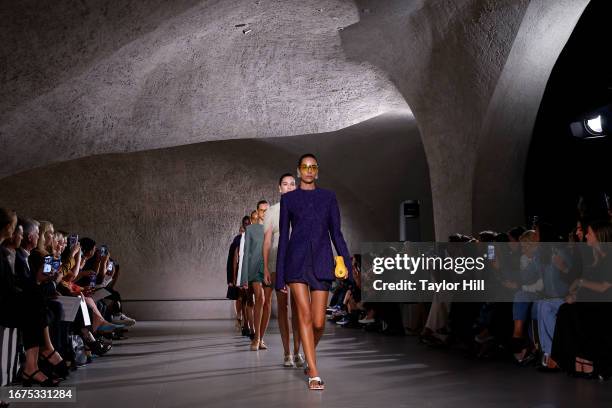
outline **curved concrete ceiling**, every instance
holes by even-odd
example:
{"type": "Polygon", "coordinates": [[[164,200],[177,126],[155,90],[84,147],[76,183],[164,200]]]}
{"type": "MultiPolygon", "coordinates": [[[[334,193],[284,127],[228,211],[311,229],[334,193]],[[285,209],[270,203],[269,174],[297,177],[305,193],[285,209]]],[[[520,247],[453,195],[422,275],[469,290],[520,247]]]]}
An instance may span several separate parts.
{"type": "Polygon", "coordinates": [[[0,178],[31,168],[55,162],[102,153],[137,151],[220,139],[270,137],[327,132],[343,128],[390,111],[400,111],[411,114],[405,101],[385,75],[371,64],[346,60],[338,30],[359,21],[360,10],[353,2],[324,0],[313,3],[296,0],[150,1],[77,1],[54,4],[39,0],[4,3],[0,48],[3,70],[0,81],[0,178]]]}

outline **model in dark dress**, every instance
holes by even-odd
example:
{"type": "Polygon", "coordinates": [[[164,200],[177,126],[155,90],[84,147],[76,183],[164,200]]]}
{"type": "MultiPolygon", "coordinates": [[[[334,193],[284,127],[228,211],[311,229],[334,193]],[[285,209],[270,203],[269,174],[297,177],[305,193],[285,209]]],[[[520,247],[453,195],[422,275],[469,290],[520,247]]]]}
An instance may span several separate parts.
{"type": "Polygon", "coordinates": [[[322,337],[325,324],[325,311],[331,283],[335,278],[332,242],[345,267],[339,261],[337,266],[346,278],[351,276],[351,263],[348,249],[341,231],[340,214],[335,194],[331,191],[316,187],[315,181],[318,177],[318,164],[314,155],[306,154],[299,159],[297,169],[300,180],[300,184],[298,189],[282,195],[280,204],[279,239],[275,288],[281,291],[287,284],[296,301],[300,336],[307,363],[308,386],[310,390],[324,390],[324,384],[319,375],[316,363],[316,346],[322,337]]]}

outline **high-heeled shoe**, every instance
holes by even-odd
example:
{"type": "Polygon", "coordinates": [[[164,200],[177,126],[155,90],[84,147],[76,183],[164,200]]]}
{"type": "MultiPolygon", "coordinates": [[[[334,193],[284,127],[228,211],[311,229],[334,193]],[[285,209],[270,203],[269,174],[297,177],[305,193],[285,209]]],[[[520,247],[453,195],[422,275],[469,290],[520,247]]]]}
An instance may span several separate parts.
{"type": "Polygon", "coordinates": [[[58,354],[56,350],[54,350],[45,357],[41,352],[39,358],[39,365],[44,372],[45,369],[56,376],[60,378],[66,379],[69,375],[69,369],[66,363],[63,359],[57,364],[53,364],[50,359],[54,354],[58,354]]]}
{"type": "Polygon", "coordinates": [[[88,349],[95,354],[99,356],[102,356],[108,352],[112,347],[112,345],[104,343],[98,340],[94,340],[96,341],[90,341],[86,342],[86,348],[90,348],[88,349]]]}
{"type": "Polygon", "coordinates": [[[57,387],[59,383],[55,381],[48,377],[44,381],[37,380],[34,376],[38,373],[44,374],[40,369],[33,372],[35,373],[29,374],[25,373],[25,371],[22,372],[22,383],[23,387],[30,387],[35,384],[39,385],[42,387],[57,387]]]}

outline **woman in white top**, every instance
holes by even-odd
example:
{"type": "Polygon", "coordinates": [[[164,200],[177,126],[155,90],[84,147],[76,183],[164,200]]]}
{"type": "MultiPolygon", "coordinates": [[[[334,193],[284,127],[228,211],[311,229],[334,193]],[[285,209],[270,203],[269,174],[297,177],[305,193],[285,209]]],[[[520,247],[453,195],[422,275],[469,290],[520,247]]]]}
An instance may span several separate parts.
{"type": "MultiPolygon", "coordinates": [[[[290,350],[288,307],[289,294],[286,287],[281,290],[276,292],[278,315],[279,327],[284,350],[284,367],[291,367],[296,366],[301,368],[304,364],[304,357],[299,353],[300,345],[300,340],[297,319],[297,311],[295,301],[291,298],[292,319],[291,326],[292,324],[294,352],[292,357],[290,350]]],[[[275,285],[276,275],[276,264],[279,234],[280,202],[268,208],[264,220],[264,240],[263,247],[264,269],[264,281],[267,285],[271,285],[270,292],[275,285]]],[[[281,176],[279,180],[279,191],[281,195],[296,189],[296,184],[294,176],[290,173],[286,173],[281,176]]]]}

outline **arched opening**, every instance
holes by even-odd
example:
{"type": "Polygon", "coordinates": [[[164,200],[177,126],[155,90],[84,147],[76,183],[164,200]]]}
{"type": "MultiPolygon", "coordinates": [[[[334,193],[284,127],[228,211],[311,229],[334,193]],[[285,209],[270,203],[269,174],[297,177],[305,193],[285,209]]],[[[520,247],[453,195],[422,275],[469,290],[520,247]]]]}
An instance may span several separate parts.
{"type": "MultiPolygon", "coordinates": [[[[578,200],[582,197],[590,212],[589,217],[603,217],[607,209],[605,194],[612,192],[612,179],[609,166],[612,149],[612,136],[609,125],[612,115],[606,107],[612,102],[612,60],[607,52],[611,31],[608,19],[612,12],[612,3],[604,0],[594,0],[588,5],[554,66],[542,100],[535,124],[525,172],[525,207],[527,215],[542,217],[557,225],[561,231],[569,231],[574,225],[578,200]],[[599,116],[603,119],[602,137],[591,129],[587,130],[585,121],[599,116]]],[[[591,123],[592,127],[597,128],[596,124],[591,123]]]]}

